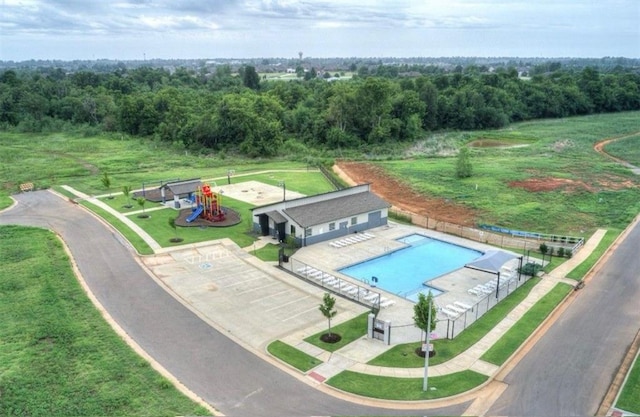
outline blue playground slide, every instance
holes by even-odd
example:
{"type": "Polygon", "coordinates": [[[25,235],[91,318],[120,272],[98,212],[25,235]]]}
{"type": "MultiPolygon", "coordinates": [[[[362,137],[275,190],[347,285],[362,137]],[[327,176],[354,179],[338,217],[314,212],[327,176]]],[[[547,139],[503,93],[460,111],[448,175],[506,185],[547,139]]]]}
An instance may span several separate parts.
{"type": "Polygon", "coordinates": [[[194,220],[203,212],[204,208],[202,205],[199,205],[186,220],[186,222],[190,223],[191,222],[194,220]]]}

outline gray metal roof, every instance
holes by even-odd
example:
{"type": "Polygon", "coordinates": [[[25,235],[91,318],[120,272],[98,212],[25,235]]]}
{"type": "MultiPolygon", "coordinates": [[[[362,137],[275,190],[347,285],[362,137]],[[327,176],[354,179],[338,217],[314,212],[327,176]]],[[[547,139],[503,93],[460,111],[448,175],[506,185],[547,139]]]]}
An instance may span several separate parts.
{"type": "Polygon", "coordinates": [[[175,195],[183,195],[192,193],[196,191],[198,187],[202,185],[202,181],[199,179],[190,179],[192,180],[187,180],[168,183],[162,187],[168,189],[175,195]]]}
{"type": "Polygon", "coordinates": [[[274,210],[266,213],[265,214],[270,218],[277,224],[282,223],[286,223],[287,219],[280,213],[279,212],[274,210]]]}
{"type": "Polygon", "coordinates": [[[307,227],[348,218],[357,215],[390,207],[390,204],[371,192],[364,192],[356,194],[349,195],[328,200],[286,209],[282,211],[302,227],[307,227]]]}

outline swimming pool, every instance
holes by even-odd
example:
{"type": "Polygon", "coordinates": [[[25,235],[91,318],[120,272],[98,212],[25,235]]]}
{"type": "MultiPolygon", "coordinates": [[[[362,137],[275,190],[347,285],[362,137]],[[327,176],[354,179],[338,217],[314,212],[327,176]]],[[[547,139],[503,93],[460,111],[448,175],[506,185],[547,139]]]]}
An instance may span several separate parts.
{"type": "Polygon", "coordinates": [[[435,297],[443,292],[427,285],[426,282],[460,268],[469,262],[482,256],[482,252],[444,241],[427,237],[420,234],[412,234],[397,240],[409,246],[389,253],[339,270],[340,272],[359,280],[372,283],[387,291],[416,301],[419,292],[427,293],[430,289],[435,297]],[[372,282],[373,277],[377,277],[377,282],[372,282]]]}

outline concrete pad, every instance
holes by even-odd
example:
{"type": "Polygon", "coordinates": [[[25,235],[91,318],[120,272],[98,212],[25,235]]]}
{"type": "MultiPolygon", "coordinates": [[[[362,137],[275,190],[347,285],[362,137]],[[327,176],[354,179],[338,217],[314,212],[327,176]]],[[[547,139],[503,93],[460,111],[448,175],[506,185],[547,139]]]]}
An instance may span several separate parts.
{"type": "MultiPolygon", "coordinates": [[[[292,277],[275,267],[262,264],[263,270],[253,264],[254,258],[236,246],[226,243],[214,242],[203,246],[182,248],[169,253],[142,258],[145,265],[176,295],[219,329],[228,333],[254,348],[262,349],[272,341],[301,329],[326,325],[326,320],[318,310],[324,293],[321,289],[310,285],[293,285],[290,281],[292,277]]],[[[334,320],[336,324],[349,319],[365,311],[364,307],[351,303],[338,303],[338,314],[334,320]]]]}
{"type": "Polygon", "coordinates": [[[280,187],[263,183],[258,181],[247,181],[245,182],[234,183],[225,185],[221,184],[212,185],[213,191],[223,194],[223,206],[225,196],[257,206],[269,204],[282,201],[284,196],[288,200],[306,196],[303,194],[288,190],[284,190],[280,187]]]}

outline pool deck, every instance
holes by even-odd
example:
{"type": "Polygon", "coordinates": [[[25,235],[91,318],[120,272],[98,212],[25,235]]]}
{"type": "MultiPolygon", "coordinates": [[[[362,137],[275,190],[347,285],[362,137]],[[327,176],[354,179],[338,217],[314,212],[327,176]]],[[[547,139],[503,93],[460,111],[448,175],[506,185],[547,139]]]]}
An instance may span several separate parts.
{"type": "MultiPolygon", "coordinates": [[[[417,233],[483,252],[495,247],[445,234],[412,226],[391,223],[387,226],[377,228],[368,232],[375,234],[375,238],[340,248],[334,248],[327,242],[317,244],[298,250],[294,257],[297,261],[310,265],[347,281],[362,285],[363,283],[338,271],[345,266],[383,255],[389,251],[405,247],[406,245],[396,240],[413,233],[417,233]]],[[[467,268],[461,268],[429,281],[429,285],[445,292],[434,299],[440,308],[458,301],[473,306],[480,298],[467,292],[478,284],[484,284],[495,278],[493,274],[467,268]]],[[[421,337],[421,331],[414,326],[413,315],[414,302],[377,288],[385,297],[397,301],[394,305],[379,312],[378,319],[391,321],[394,327],[393,340],[394,344],[418,341],[421,337]]],[[[446,317],[440,313],[440,321],[436,333],[446,335],[446,317]]],[[[508,266],[516,268],[518,260],[509,261],[508,266]]]]}

